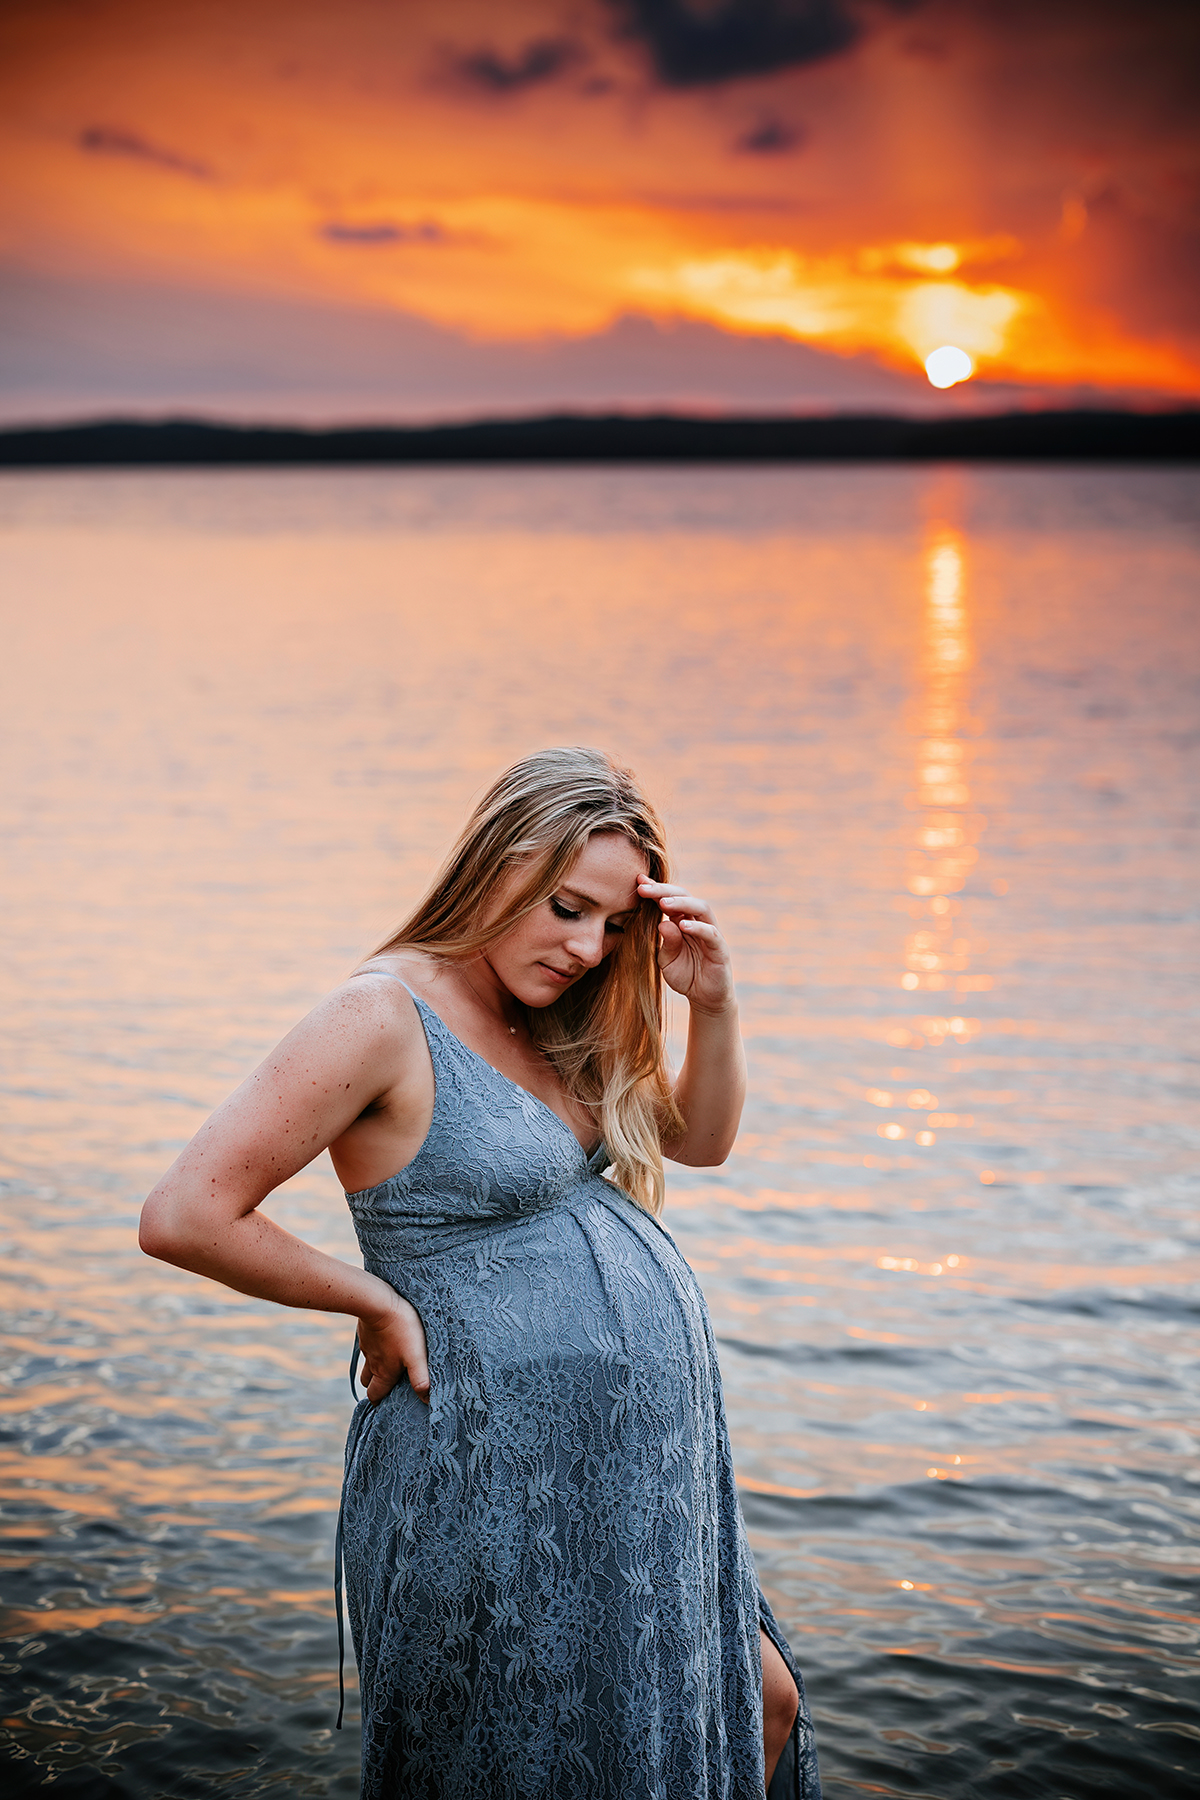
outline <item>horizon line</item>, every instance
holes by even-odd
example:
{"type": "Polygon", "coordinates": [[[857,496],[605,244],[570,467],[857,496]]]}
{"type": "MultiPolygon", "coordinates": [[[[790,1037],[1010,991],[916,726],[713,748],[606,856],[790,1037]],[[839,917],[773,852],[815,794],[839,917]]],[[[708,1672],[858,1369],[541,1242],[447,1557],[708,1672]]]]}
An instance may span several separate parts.
{"type": "Polygon", "coordinates": [[[1163,411],[1128,410],[1106,406],[926,416],[879,412],[808,414],[560,411],[415,423],[272,424],[183,413],[154,417],[109,414],[76,420],[0,425],[0,467],[197,465],[443,462],[584,462],[982,459],[1200,460],[1200,407],[1163,411]]]}

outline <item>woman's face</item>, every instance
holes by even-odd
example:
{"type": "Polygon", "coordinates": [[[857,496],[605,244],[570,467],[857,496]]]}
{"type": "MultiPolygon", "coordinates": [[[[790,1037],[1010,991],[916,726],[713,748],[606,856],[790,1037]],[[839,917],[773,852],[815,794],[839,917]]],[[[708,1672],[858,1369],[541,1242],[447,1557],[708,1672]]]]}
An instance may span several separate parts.
{"type": "Polygon", "coordinates": [[[483,957],[508,992],[533,1009],[548,1006],[620,944],[622,932],[642,903],[636,885],[649,872],[645,858],[629,839],[616,832],[593,833],[556,891],[487,950],[483,957]]]}

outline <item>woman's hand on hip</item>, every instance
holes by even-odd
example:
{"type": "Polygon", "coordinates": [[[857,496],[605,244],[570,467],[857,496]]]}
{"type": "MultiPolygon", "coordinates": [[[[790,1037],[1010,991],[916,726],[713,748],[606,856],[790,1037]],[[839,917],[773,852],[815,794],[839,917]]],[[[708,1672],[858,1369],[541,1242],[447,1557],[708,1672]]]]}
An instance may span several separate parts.
{"type": "Polygon", "coordinates": [[[390,1297],[378,1311],[358,1318],[358,1337],[364,1365],[360,1376],[368,1401],[377,1405],[398,1383],[405,1372],[414,1391],[421,1400],[429,1403],[429,1376],[425,1330],[419,1315],[410,1303],[389,1289],[390,1297]]]}
{"type": "Polygon", "coordinates": [[[679,886],[651,881],[647,878],[638,882],[639,895],[658,904],[660,911],[658,961],[663,977],[669,987],[686,998],[693,1009],[719,1014],[733,1005],[735,998],[730,951],[718,928],[710,904],[679,886]]]}

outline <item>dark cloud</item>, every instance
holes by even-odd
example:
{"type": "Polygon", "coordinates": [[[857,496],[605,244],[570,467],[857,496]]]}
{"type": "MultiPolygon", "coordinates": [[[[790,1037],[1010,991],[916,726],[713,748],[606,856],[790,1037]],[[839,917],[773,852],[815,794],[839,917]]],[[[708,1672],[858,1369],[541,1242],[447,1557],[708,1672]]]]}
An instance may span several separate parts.
{"type": "Polygon", "coordinates": [[[766,118],[744,132],[735,142],[735,149],[742,152],[763,155],[784,153],[798,147],[803,141],[804,134],[799,129],[776,118],[766,118]]]}
{"type": "Polygon", "coordinates": [[[319,235],[332,243],[362,245],[429,244],[446,242],[447,233],[435,220],[426,220],[407,224],[401,224],[389,221],[371,221],[359,222],[329,221],[319,227],[319,235]]]}
{"type": "Polygon", "coordinates": [[[130,158],[176,173],[203,180],[212,179],[213,172],[207,165],[150,142],[133,132],[105,126],[91,126],[81,132],[78,139],[79,148],[89,153],[130,158]]]}
{"type": "Polygon", "coordinates": [[[583,60],[584,52],[578,44],[568,38],[538,38],[529,42],[514,55],[506,57],[488,47],[454,54],[451,62],[457,75],[475,86],[497,95],[511,94],[552,80],[583,60]]]}
{"type": "Polygon", "coordinates": [[[608,0],[621,17],[628,33],[646,41],[660,80],[672,86],[711,84],[746,76],[765,74],[786,66],[819,60],[849,48],[858,38],[860,26],[844,0],[718,0],[718,4],[701,6],[687,0],[608,0]]]}

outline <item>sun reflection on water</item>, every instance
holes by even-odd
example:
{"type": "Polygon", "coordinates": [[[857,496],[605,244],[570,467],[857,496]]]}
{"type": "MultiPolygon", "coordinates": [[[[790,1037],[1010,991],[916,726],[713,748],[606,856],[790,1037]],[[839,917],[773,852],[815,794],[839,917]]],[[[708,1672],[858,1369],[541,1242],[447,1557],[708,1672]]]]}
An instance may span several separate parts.
{"type": "Polygon", "coordinates": [[[936,528],[924,554],[925,606],[922,652],[923,687],[917,721],[916,789],[908,804],[919,812],[914,848],[909,857],[908,892],[922,902],[917,917],[928,916],[929,924],[912,935],[906,947],[907,970],[901,984],[905,989],[938,991],[949,986],[948,973],[966,968],[969,945],[955,931],[958,903],[950,897],[960,892],[978,858],[976,844],[986,822],[969,811],[971,794],[968,782],[970,750],[969,675],[974,659],[966,600],[966,554],[961,534],[944,525],[936,528]]]}
{"type": "MultiPolygon", "coordinates": [[[[905,940],[899,986],[905,993],[984,992],[993,988],[993,976],[972,968],[973,958],[986,947],[978,935],[971,936],[962,895],[979,862],[978,844],[988,821],[973,808],[970,774],[976,728],[971,709],[970,678],[976,661],[967,602],[967,547],[962,533],[946,522],[933,525],[922,556],[923,604],[919,665],[920,685],[912,726],[916,738],[914,784],[905,804],[916,816],[907,863],[905,906],[914,926],[905,940]]],[[[923,1150],[936,1144],[938,1130],[973,1127],[974,1115],[941,1109],[937,1094],[907,1082],[905,1069],[891,1070],[899,1088],[867,1087],[863,1095],[870,1105],[896,1112],[924,1111],[923,1123],[893,1117],[875,1127],[878,1137],[893,1143],[909,1139],[923,1150]]],[[[885,1040],[895,1049],[937,1048],[948,1040],[962,1045],[979,1036],[979,1019],[935,1016],[917,1017],[889,1028],[885,1040]]]]}

